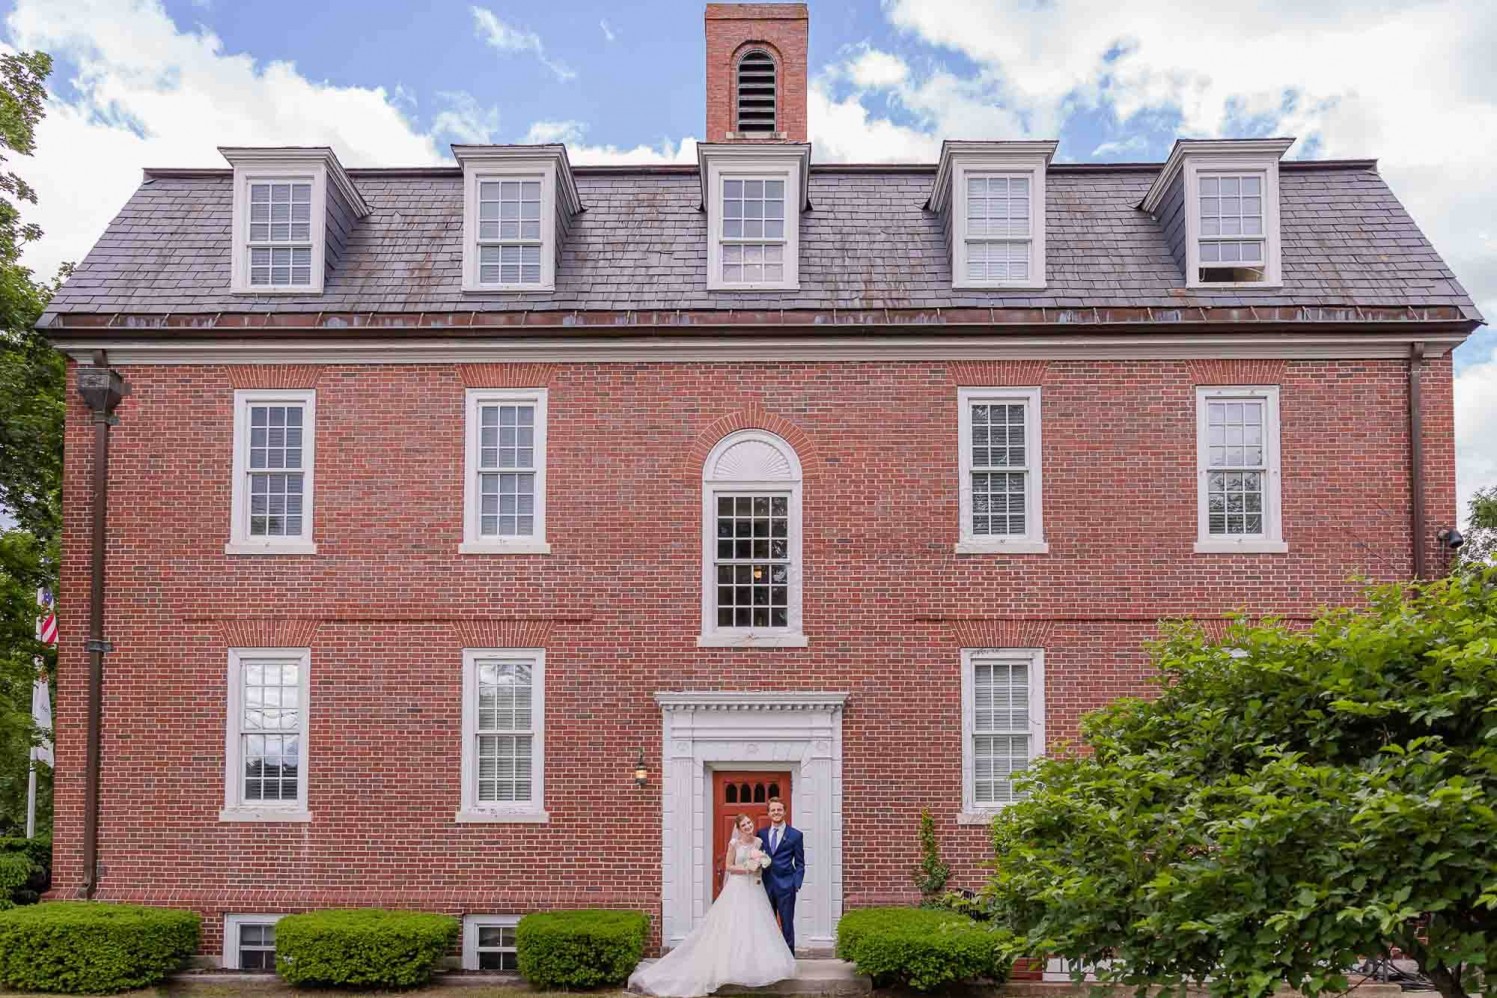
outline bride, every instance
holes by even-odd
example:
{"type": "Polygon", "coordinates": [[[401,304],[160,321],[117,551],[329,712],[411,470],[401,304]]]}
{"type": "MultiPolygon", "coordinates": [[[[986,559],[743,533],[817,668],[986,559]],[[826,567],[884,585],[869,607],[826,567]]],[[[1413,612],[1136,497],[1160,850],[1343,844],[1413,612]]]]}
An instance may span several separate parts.
{"type": "Polygon", "coordinates": [[[795,975],[795,960],[778,927],[760,878],[765,856],[751,817],[739,814],[725,857],[726,874],[724,887],[702,922],[673,950],[653,964],[636,970],[629,980],[629,988],[664,998],[685,998],[707,995],[726,984],[754,987],[765,986],[795,975]]]}

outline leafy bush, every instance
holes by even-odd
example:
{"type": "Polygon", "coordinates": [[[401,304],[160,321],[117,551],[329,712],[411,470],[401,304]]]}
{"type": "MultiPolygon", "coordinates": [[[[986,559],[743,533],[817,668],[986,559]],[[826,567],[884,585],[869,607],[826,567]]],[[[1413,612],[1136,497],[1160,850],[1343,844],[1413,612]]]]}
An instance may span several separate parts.
{"type": "Polygon", "coordinates": [[[63,901],[29,905],[0,912],[0,984],[15,990],[72,993],[111,993],[151,986],[182,967],[198,947],[200,918],[188,911],[84,901],[63,901]]]}
{"type": "Polygon", "coordinates": [[[276,925],[276,971],[292,985],[322,987],[408,988],[426,983],[439,960],[453,948],[459,935],[459,922],[452,917],[429,913],[375,909],[331,909],[283,917],[276,925]]]}
{"type": "Polygon", "coordinates": [[[837,956],[854,964],[858,972],[870,976],[878,986],[901,985],[923,991],[984,979],[1002,981],[1010,969],[999,948],[1008,941],[1003,931],[987,927],[956,913],[923,908],[872,908],[852,911],[844,915],[838,925],[837,956]]]}
{"type": "Polygon", "coordinates": [[[919,838],[921,853],[921,864],[915,876],[915,882],[923,897],[929,901],[942,893],[949,879],[950,869],[940,856],[939,843],[936,835],[934,818],[928,809],[922,809],[920,820],[919,838]]]}
{"type": "Polygon", "coordinates": [[[534,987],[540,989],[571,989],[622,985],[643,957],[649,930],[649,919],[640,912],[605,910],[577,910],[538,913],[525,916],[518,922],[516,937],[520,974],[534,987]]]}
{"type": "Polygon", "coordinates": [[[0,838],[0,911],[18,904],[34,904],[46,890],[50,881],[51,843],[49,838],[0,838]]]}
{"type": "Polygon", "coordinates": [[[979,922],[990,922],[995,916],[992,899],[985,895],[966,890],[950,890],[939,897],[921,902],[921,907],[951,912],[965,916],[979,922]]]}

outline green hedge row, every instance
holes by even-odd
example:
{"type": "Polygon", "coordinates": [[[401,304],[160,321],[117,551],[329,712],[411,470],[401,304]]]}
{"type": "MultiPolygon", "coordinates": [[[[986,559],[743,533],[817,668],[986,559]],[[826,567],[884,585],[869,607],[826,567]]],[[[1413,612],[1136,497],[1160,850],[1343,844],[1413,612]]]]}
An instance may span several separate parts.
{"type": "Polygon", "coordinates": [[[578,989],[623,985],[642,958],[649,933],[649,919],[640,912],[605,910],[577,910],[536,913],[523,917],[517,925],[516,936],[520,974],[534,987],[541,989],[578,989]]]}
{"type": "Polygon", "coordinates": [[[455,918],[429,913],[372,909],[344,910],[333,909],[286,916],[276,925],[276,969],[280,976],[293,985],[327,987],[410,988],[427,982],[441,958],[454,947],[461,927],[455,918]]]}
{"type": "Polygon", "coordinates": [[[1004,937],[1001,931],[978,923],[959,913],[929,909],[905,908],[872,908],[852,911],[842,916],[837,929],[837,956],[854,964],[858,972],[872,978],[877,986],[899,985],[923,991],[979,980],[1004,981],[1011,966],[999,953],[1004,937]]]}
{"type": "Polygon", "coordinates": [[[0,912],[0,986],[23,991],[78,993],[111,993],[151,986],[183,967],[199,945],[200,921],[195,913],[169,909],[79,901],[62,901],[23,906],[0,912]]]}

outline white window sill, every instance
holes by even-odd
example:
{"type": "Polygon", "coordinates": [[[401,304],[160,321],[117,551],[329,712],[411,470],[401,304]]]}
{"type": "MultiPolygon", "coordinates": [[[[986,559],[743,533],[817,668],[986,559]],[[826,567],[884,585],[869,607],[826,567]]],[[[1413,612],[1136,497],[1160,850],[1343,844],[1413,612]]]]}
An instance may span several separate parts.
{"type": "Polygon", "coordinates": [[[1255,289],[1275,290],[1283,288],[1283,283],[1279,281],[1241,282],[1222,283],[1216,282],[1202,283],[1198,282],[1186,284],[1187,290],[1194,291],[1255,289]]]}
{"type": "Polygon", "coordinates": [[[808,646],[808,638],[803,632],[789,633],[717,632],[699,636],[697,646],[703,648],[803,648],[808,646]]]}
{"type": "Polygon", "coordinates": [[[1048,286],[1044,283],[958,283],[954,282],[952,288],[956,291],[1026,291],[1043,290],[1048,286]]]}
{"type": "Polygon", "coordinates": [[[495,554],[499,555],[512,554],[551,554],[551,547],[548,542],[531,540],[502,541],[497,540],[465,541],[458,548],[460,554],[495,554]]]}
{"type": "Polygon", "coordinates": [[[1049,554],[1048,542],[1041,540],[1018,539],[1010,540],[979,540],[971,539],[958,542],[955,546],[955,553],[960,554],[1049,554]]]}
{"type": "Polygon", "coordinates": [[[1288,552],[1287,542],[1262,539],[1255,539],[1238,541],[1218,539],[1198,540],[1194,547],[1195,553],[1208,554],[1275,554],[1288,552]]]}
{"type": "Polygon", "coordinates": [[[1002,807],[979,811],[963,811],[957,815],[957,824],[965,826],[989,825],[995,817],[1002,812],[1002,807]]]}
{"type": "Polygon", "coordinates": [[[464,294],[509,293],[554,293],[554,285],[534,284],[488,285],[465,285],[461,288],[464,294]]]}
{"type": "Polygon", "coordinates": [[[800,290],[799,282],[789,283],[730,284],[715,282],[708,284],[708,290],[715,292],[750,292],[773,291],[796,291],[800,290]]]}
{"type": "Polygon", "coordinates": [[[223,822],[305,823],[311,822],[312,816],[309,811],[301,809],[266,808],[246,807],[223,808],[219,814],[219,820],[223,822]]]}
{"type": "Polygon", "coordinates": [[[271,544],[247,542],[232,542],[224,544],[224,552],[228,555],[316,555],[318,546],[313,542],[297,541],[271,544]]]}
{"type": "Polygon", "coordinates": [[[462,810],[455,815],[456,823],[497,823],[520,824],[549,824],[549,813],[544,811],[496,811],[462,810]]]}
{"type": "Polygon", "coordinates": [[[238,296],[280,295],[298,295],[311,296],[322,295],[323,289],[320,283],[296,286],[237,286],[231,289],[231,294],[238,296]]]}

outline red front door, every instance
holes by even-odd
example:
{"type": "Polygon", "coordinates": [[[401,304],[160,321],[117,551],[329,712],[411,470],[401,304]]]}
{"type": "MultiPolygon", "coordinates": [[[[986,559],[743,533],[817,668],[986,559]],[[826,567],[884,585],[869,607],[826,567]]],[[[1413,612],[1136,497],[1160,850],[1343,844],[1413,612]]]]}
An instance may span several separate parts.
{"type": "Polygon", "coordinates": [[[723,884],[725,853],[738,815],[747,814],[755,821],[756,827],[767,824],[768,800],[777,796],[785,804],[787,824],[790,820],[790,772],[751,771],[747,772],[713,772],[713,811],[714,849],[712,861],[713,877],[713,898],[717,896],[723,884]]]}

